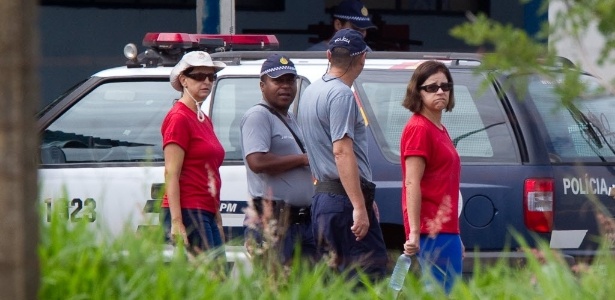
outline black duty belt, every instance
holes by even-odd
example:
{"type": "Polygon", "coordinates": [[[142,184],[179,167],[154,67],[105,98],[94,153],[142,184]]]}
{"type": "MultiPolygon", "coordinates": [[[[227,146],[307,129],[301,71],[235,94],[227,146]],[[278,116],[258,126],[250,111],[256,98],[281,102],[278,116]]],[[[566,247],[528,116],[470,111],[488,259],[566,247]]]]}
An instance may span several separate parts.
{"type": "MultiPolygon", "coordinates": [[[[291,224],[302,224],[310,222],[311,218],[311,206],[299,207],[301,206],[295,206],[288,204],[284,201],[280,200],[271,201],[272,212],[274,218],[279,219],[284,215],[288,216],[289,220],[291,224]]],[[[263,213],[263,200],[260,196],[256,198],[253,198],[253,203],[256,210],[260,217],[263,213]]]]}
{"type": "MultiPolygon", "coordinates": [[[[344,196],[348,197],[348,196],[340,180],[336,179],[337,180],[318,181],[315,186],[315,193],[330,193],[344,196]]],[[[360,184],[363,195],[364,195],[366,208],[371,209],[375,198],[375,191],[376,185],[373,183],[361,177],[360,180],[360,184]]]]}

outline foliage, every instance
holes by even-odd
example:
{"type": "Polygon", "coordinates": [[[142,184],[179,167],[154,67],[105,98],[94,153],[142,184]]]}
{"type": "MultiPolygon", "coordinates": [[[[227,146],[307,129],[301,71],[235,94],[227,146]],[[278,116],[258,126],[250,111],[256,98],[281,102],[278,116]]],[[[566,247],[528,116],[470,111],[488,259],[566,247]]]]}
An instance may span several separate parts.
{"type": "MultiPolygon", "coordinates": [[[[586,92],[580,80],[581,70],[566,60],[557,56],[554,50],[528,36],[527,32],[509,25],[504,25],[494,21],[481,14],[475,17],[471,16],[471,22],[467,22],[452,29],[450,35],[464,40],[469,45],[494,48],[492,52],[484,53],[481,65],[476,72],[491,72],[496,71],[507,74],[537,74],[554,83],[556,92],[561,98],[564,105],[570,104],[574,99],[586,92]]],[[[515,93],[522,94],[527,89],[525,84],[517,82],[515,86],[515,93]]]]}
{"type": "Polygon", "coordinates": [[[324,264],[309,266],[297,259],[292,268],[288,269],[272,266],[265,268],[255,268],[250,272],[227,273],[220,266],[220,262],[213,259],[211,253],[205,253],[193,258],[184,255],[180,244],[171,257],[166,255],[161,232],[149,232],[145,234],[137,234],[130,231],[120,237],[108,240],[95,236],[94,232],[86,223],[68,224],[62,216],[54,215],[49,223],[44,223],[41,229],[41,243],[39,249],[42,279],[39,294],[39,299],[333,299],[345,299],[352,295],[356,299],[378,299],[382,293],[388,293],[385,281],[375,285],[368,284],[362,288],[357,288],[357,281],[335,274],[324,264]]]}
{"type": "Polygon", "coordinates": [[[615,58],[611,54],[615,47],[615,9],[615,1],[611,0],[589,0],[585,1],[573,0],[558,0],[566,9],[566,11],[559,11],[553,18],[553,38],[558,39],[565,36],[572,36],[577,42],[579,47],[583,46],[581,41],[583,36],[588,33],[588,29],[595,27],[598,32],[604,37],[605,43],[600,51],[600,55],[597,61],[598,65],[611,64],[615,63],[615,58]]]}
{"type": "MultiPolygon", "coordinates": [[[[450,33],[454,37],[464,40],[467,44],[479,47],[480,50],[491,49],[484,56],[483,64],[478,71],[490,71],[497,70],[505,73],[516,74],[535,73],[557,84],[555,89],[562,99],[562,103],[566,106],[574,99],[585,92],[585,88],[580,79],[582,71],[566,59],[559,57],[554,48],[548,46],[544,41],[548,39],[550,45],[564,38],[572,38],[582,54],[588,55],[583,39],[588,32],[594,28],[601,34],[605,41],[600,50],[600,54],[594,63],[599,66],[611,65],[615,64],[615,58],[612,54],[615,47],[615,0],[592,0],[588,1],[568,0],[549,1],[545,0],[541,9],[537,14],[545,14],[549,5],[559,5],[565,9],[557,10],[550,16],[551,24],[546,23],[542,25],[542,30],[534,36],[529,36],[524,30],[496,22],[483,15],[468,15],[469,21],[453,28],[450,33]]],[[[615,82],[610,82],[600,79],[604,88],[615,93],[615,82]]],[[[517,92],[524,91],[525,85],[517,86],[517,92]]]]}
{"type": "MultiPolygon", "coordinates": [[[[393,299],[393,293],[386,288],[387,280],[376,284],[357,285],[357,280],[332,272],[324,262],[313,267],[297,259],[289,269],[273,265],[263,266],[256,261],[252,272],[238,272],[227,275],[213,259],[214,255],[204,254],[191,260],[180,250],[170,257],[165,255],[160,232],[145,234],[128,233],[116,239],[108,240],[97,238],[84,222],[74,226],[68,225],[63,217],[55,217],[42,226],[39,251],[42,278],[39,299],[393,299]]],[[[605,255],[598,257],[593,265],[587,265],[575,272],[554,252],[546,244],[537,249],[526,249],[526,262],[522,268],[511,267],[502,263],[487,267],[477,265],[472,277],[458,281],[448,298],[457,299],[565,299],[606,298],[615,292],[615,286],[608,284],[610,278],[615,277],[615,263],[609,251],[604,251],[605,255]]],[[[410,275],[399,298],[443,299],[448,297],[438,288],[426,289],[420,281],[410,275]]]]}

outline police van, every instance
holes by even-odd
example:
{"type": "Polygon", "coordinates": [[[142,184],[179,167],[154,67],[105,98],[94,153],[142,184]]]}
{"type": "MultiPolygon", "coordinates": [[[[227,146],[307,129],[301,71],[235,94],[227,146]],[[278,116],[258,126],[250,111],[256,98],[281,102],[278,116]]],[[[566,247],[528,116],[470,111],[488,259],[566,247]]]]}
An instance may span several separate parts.
{"type": "MultiPolygon", "coordinates": [[[[417,65],[428,59],[437,59],[448,65],[453,77],[456,105],[452,112],[443,114],[443,119],[462,161],[460,228],[466,252],[463,271],[471,271],[475,260],[488,262],[501,258],[514,262],[524,257],[517,250],[520,244],[514,237],[516,233],[534,247],[539,239],[561,251],[570,263],[591,258],[597,251],[596,237],[608,237],[606,243],[615,248],[613,229],[615,203],[615,98],[601,90],[597,79],[587,74],[582,76],[588,92],[571,104],[563,105],[555,92],[553,80],[533,74],[506,74],[495,70],[479,73],[475,70],[481,63],[481,55],[468,53],[369,52],[363,72],[351,87],[369,130],[369,157],[377,187],[376,198],[380,213],[380,223],[388,248],[399,249],[405,241],[401,209],[401,172],[399,150],[401,132],[411,113],[400,105],[410,78],[417,65]],[[480,86],[486,79],[489,83],[485,90],[480,86]]],[[[163,118],[179,95],[169,84],[170,70],[185,52],[200,49],[210,52],[214,60],[224,61],[228,66],[219,73],[211,94],[202,107],[211,118],[217,135],[227,154],[220,170],[222,181],[221,210],[227,238],[241,238],[244,210],[248,204],[246,173],[241,155],[239,121],[246,110],[260,101],[259,75],[262,62],[278,44],[274,36],[244,35],[213,35],[174,33],[148,33],[143,40],[146,51],[138,55],[134,45],[126,46],[127,65],[101,71],[68,91],[40,113],[38,125],[41,134],[39,179],[40,199],[48,213],[58,208],[52,204],[60,199],[68,199],[69,207],[63,207],[70,222],[85,219],[93,225],[115,235],[127,230],[146,230],[158,225],[158,215],[164,180],[160,127],[163,118]]],[[[290,110],[295,114],[305,88],[324,74],[328,66],[325,52],[273,52],[286,54],[294,62],[299,76],[297,96],[290,110]]]]}

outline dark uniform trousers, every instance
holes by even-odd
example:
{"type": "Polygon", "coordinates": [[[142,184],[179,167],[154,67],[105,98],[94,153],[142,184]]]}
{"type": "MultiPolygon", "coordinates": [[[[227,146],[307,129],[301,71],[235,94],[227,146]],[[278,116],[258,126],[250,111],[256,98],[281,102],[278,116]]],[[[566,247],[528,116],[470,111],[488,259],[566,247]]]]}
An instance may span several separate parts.
{"type": "MultiPolygon", "coordinates": [[[[277,230],[275,233],[280,242],[275,246],[279,253],[281,263],[287,264],[291,261],[297,250],[301,251],[301,255],[313,261],[317,261],[317,255],[315,241],[313,235],[310,207],[299,207],[290,205],[282,201],[270,201],[272,210],[271,214],[273,219],[277,220],[277,230]],[[299,250],[295,247],[300,246],[299,250]]],[[[263,243],[263,228],[253,229],[246,226],[245,233],[245,238],[249,238],[258,244],[263,243]]],[[[253,205],[259,217],[263,217],[263,211],[267,206],[262,198],[253,198],[253,205]]]]}
{"type": "Polygon", "coordinates": [[[365,197],[367,211],[370,224],[368,232],[363,239],[357,241],[355,236],[350,229],[353,224],[353,206],[339,181],[329,182],[319,182],[316,186],[316,193],[313,198],[312,213],[313,232],[320,255],[334,255],[335,268],[341,272],[347,272],[352,277],[356,276],[358,270],[365,273],[373,281],[383,280],[387,275],[387,264],[388,258],[386,248],[380,226],[372,206],[375,192],[375,184],[362,179],[362,190],[365,197]]]}

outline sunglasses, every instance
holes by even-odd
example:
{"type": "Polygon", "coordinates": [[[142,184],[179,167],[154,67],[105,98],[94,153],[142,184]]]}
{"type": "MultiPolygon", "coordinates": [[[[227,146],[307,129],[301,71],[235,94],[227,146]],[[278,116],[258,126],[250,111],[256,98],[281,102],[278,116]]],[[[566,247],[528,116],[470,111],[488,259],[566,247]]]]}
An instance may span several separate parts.
{"type": "Polygon", "coordinates": [[[453,84],[451,83],[442,83],[441,85],[433,84],[421,86],[419,88],[429,93],[435,93],[440,89],[442,89],[443,92],[447,92],[451,90],[453,88],[453,84]]]}
{"type": "Polygon", "coordinates": [[[185,73],[184,75],[187,77],[197,81],[205,81],[205,79],[209,79],[210,82],[216,81],[217,75],[216,73],[185,73]]]}

